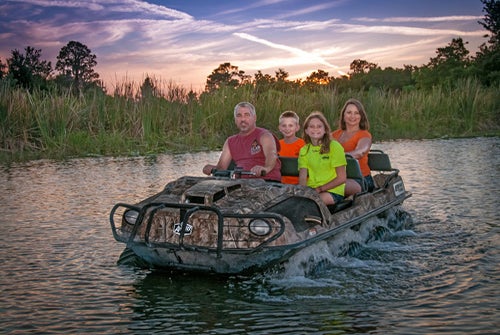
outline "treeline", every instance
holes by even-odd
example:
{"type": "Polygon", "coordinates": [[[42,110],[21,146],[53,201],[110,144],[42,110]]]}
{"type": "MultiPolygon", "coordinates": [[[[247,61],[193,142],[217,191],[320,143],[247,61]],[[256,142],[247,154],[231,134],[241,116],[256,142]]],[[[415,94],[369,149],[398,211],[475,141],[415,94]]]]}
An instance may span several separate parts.
{"type": "Polygon", "coordinates": [[[334,127],[341,107],[347,98],[355,97],[361,100],[367,108],[375,140],[490,135],[499,135],[500,105],[500,45],[498,36],[500,24],[500,1],[482,0],[486,14],[484,20],[479,23],[489,31],[488,39],[472,57],[466,47],[466,43],[460,37],[452,39],[449,45],[437,49],[436,56],[420,67],[406,65],[403,69],[385,68],[361,59],[352,61],[348,75],[336,78],[319,69],[313,72],[304,80],[288,80],[289,74],[283,69],[278,69],[273,76],[259,71],[251,76],[228,62],[220,64],[207,78],[205,91],[194,92],[171,82],[162,83],[149,76],[139,85],[127,82],[115,84],[113,92],[107,92],[95,71],[96,57],[87,46],[72,40],[60,50],[54,70],[50,62],[41,59],[41,51],[28,46],[23,53],[15,49],[4,64],[0,58],[0,161],[5,162],[44,157],[59,158],[90,155],[124,155],[216,149],[221,146],[225,138],[234,131],[232,108],[239,101],[251,101],[258,108],[258,124],[276,130],[278,115],[285,110],[294,110],[303,118],[313,110],[323,111],[334,127]]]}

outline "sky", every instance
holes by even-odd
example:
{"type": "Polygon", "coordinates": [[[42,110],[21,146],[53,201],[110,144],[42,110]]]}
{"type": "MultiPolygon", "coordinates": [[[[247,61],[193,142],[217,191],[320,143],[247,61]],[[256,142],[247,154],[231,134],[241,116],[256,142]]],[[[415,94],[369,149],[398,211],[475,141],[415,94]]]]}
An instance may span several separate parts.
{"type": "Polygon", "coordinates": [[[287,72],[290,80],[304,79],[314,71],[322,70],[335,77],[348,73],[351,61],[361,59],[385,67],[402,68],[406,65],[422,66],[435,56],[437,48],[448,46],[453,38],[462,37],[472,55],[485,40],[484,35],[488,32],[477,22],[484,19],[483,4],[479,0],[230,0],[147,0],[0,0],[0,58],[4,64],[15,49],[23,52],[27,45],[42,50],[40,59],[50,61],[54,67],[60,50],[71,40],[85,44],[97,58],[95,70],[108,88],[125,83],[142,83],[148,75],[158,82],[174,84],[198,91],[203,90],[208,76],[221,64],[228,62],[252,76],[258,71],[273,76],[281,69],[287,72]]]}

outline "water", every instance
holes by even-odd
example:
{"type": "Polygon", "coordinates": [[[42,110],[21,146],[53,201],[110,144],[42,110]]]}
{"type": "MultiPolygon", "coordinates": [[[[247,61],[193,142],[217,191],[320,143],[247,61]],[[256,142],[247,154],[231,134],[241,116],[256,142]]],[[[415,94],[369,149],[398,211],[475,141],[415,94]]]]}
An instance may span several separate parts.
{"type": "MultiPolygon", "coordinates": [[[[135,202],[160,190],[166,182],[185,174],[199,175],[204,163],[217,161],[218,152],[131,158],[94,158],[70,160],[66,162],[36,161],[0,169],[0,202],[2,209],[0,220],[0,334],[11,334],[339,334],[498,334],[500,327],[500,289],[498,197],[500,188],[500,138],[387,142],[373,145],[390,154],[394,166],[398,167],[412,196],[403,206],[413,217],[414,227],[359,246],[354,254],[338,257],[313,275],[305,275],[291,266],[284,272],[248,277],[197,276],[156,272],[115,264],[124,246],[113,240],[108,221],[109,210],[117,202],[135,202]]],[[[325,245],[317,245],[317,253],[325,252],[325,245]]]]}

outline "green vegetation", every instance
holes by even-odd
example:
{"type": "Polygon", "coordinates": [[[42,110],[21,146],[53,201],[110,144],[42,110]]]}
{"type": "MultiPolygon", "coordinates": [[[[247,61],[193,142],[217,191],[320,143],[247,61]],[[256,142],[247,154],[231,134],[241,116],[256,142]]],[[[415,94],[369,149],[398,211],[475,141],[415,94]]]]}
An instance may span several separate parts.
{"type": "Polygon", "coordinates": [[[498,87],[483,87],[477,80],[467,79],[456,83],[455,88],[436,87],[429,91],[411,90],[394,93],[380,89],[334,92],[327,87],[321,87],[313,92],[306,89],[296,89],[291,92],[269,89],[257,94],[255,88],[250,84],[235,88],[223,87],[213,92],[203,94],[197,99],[172,100],[151,96],[139,99],[107,95],[95,88],[80,95],[42,90],[28,91],[21,88],[14,89],[5,82],[0,82],[0,139],[2,146],[0,159],[4,162],[40,158],[63,158],[75,156],[102,155],[130,155],[205,150],[220,148],[226,137],[235,132],[231,109],[240,101],[252,101],[258,110],[258,124],[277,131],[278,115],[285,110],[294,110],[303,118],[313,110],[320,110],[326,115],[335,129],[342,104],[350,97],[358,97],[367,107],[375,141],[404,138],[415,139],[425,138],[499,135],[500,103],[498,87]]]}
{"type": "Polygon", "coordinates": [[[500,136],[500,2],[493,0],[482,0],[486,14],[484,22],[478,22],[491,33],[487,42],[482,45],[474,57],[470,57],[462,38],[453,38],[449,45],[437,49],[436,54],[427,64],[420,67],[406,65],[403,69],[381,68],[376,64],[360,59],[352,61],[349,75],[338,78],[331,77],[323,70],[315,71],[303,81],[290,81],[285,70],[279,69],[274,76],[257,72],[253,77],[229,63],[223,63],[208,76],[205,91],[197,93],[171,83],[160,83],[148,76],[142,84],[125,82],[116,84],[112,95],[106,92],[93,69],[97,63],[96,58],[84,44],[72,41],[61,49],[56,66],[58,76],[53,76],[51,63],[40,59],[41,51],[28,46],[24,54],[15,49],[5,65],[0,59],[0,162],[4,163],[41,158],[53,158],[60,159],[93,155],[137,155],[217,149],[221,147],[226,137],[235,132],[232,109],[239,101],[250,101],[257,107],[259,125],[277,131],[278,115],[285,110],[295,110],[303,119],[313,110],[323,111],[335,130],[340,109],[346,100],[353,97],[362,101],[368,111],[374,141],[447,137],[500,136]]]}

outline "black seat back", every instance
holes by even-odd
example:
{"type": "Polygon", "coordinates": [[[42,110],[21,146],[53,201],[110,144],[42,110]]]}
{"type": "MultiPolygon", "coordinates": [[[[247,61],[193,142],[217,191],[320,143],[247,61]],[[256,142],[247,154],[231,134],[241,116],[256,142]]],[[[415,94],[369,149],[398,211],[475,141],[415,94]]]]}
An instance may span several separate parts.
{"type": "Polygon", "coordinates": [[[378,171],[393,171],[389,157],[387,154],[380,150],[373,150],[375,149],[369,151],[368,158],[368,164],[371,170],[378,171]]]}
{"type": "Polygon", "coordinates": [[[279,158],[281,162],[281,175],[284,176],[299,176],[298,163],[298,158],[296,157],[288,157],[280,156],[279,158]]]}
{"type": "Polygon", "coordinates": [[[348,179],[352,179],[358,182],[362,187],[362,191],[366,191],[367,187],[364,181],[364,178],[361,171],[358,161],[350,155],[346,153],[346,159],[347,163],[346,168],[346,174],[348,179]]]}
{"type": "Polygon", "coordinates": [[[368,155],[368,163],[371,170],[380,172],[380,174],[372,176],[374,177],[376,187],[377,185],[381,188],[386,188],[389,184],[389,183],[393,178],[397,177],[399,173],[399,169],[392,168],[390,160],[388,155],[381,150],[371,149],[368,155]]]}

